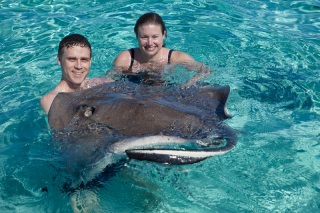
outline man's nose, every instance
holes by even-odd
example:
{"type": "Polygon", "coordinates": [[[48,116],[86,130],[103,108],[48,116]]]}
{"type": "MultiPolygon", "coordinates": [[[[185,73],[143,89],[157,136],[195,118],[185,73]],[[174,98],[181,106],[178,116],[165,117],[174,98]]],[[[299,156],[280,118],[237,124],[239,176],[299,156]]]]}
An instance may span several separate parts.
{"type": "Polygon", "coordinates": [[[81,60],[77,60],[75,66],[76,69],[81,69],[83,66],[81,60]]]}

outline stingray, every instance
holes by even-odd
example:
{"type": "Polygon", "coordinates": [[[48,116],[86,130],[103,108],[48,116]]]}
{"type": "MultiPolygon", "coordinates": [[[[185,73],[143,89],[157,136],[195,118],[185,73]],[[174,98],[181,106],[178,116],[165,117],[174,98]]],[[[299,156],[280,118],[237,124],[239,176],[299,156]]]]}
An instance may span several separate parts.
{"type": "Polygon", "coordinates": [[[125,158],[171,164],[189,164],[198,162],[215,155],[220,155],[229,151],[236,145],[237,139],[236,131],[223,122],[226,118],[231,118],[226,108],[226,104],[230,91],[230,86],[215,85],[203,87],[193,87],[186,89],[173,86],[150,86],[135,84],[128,82],[117,81],[117,82],[103,84],[83,91],[70,93],[59,93],[54,100],[48,115],[49,124],[52,131],[55,144],[64,157],[68,171],[81,177],[84,182],[88,181],[113,163],[125,158]]]}

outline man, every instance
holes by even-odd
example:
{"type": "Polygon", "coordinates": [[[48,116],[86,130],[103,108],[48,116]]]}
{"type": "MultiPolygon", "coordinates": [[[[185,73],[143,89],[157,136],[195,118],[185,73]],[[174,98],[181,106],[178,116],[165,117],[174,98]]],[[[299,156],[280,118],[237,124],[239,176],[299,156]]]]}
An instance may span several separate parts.
{"type": "Polygon", "coordinates": [[[41,98],[40,103],[42,107],[48,115],[51,104],[58,93],[63,92],[71,92],[78,91],[92,87],[103,83],[113,81],[109,78],[100,78],[90,79],[86,78],[90,70],[92,53],[91,46],[88,40],[83,36],[79,34],[72,34],[63,38],[59,44],[57,59],[58,63],[61,67],[62,72],[62,76],[61,80],[55,88],[50,92],[45,95],[41,98]]]}

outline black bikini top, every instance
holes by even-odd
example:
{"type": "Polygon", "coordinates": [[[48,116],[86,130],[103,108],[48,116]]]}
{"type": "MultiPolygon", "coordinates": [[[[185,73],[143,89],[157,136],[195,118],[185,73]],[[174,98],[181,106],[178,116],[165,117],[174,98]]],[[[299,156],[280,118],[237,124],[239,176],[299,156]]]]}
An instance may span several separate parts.
{"type": "MultiPolygon", "coordinates": [[[[131,48],[129,51],[131,56],[131,60],[129,68],[129,71],[132,67],[134,62],[134,48],[131,48]]],[[[170,49],[168,55],[168,64],[170,64],[170,61],[172,53],[174,50],[172,49],[170,49]]]]}

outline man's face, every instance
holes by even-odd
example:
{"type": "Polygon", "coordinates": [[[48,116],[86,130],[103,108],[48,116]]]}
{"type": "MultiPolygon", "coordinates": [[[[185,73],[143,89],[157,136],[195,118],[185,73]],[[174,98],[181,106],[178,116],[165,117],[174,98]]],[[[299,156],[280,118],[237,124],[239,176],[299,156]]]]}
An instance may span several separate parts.
{"type": "Polygon", "coordinates": [[[73,46],[68,48],[64,47],[63,49],[63,53],[61,57],[58,57],[58,63],[61,67],[62,71],[62,79],[66,81],[70,86],[80,86],[81,84],[85,79],[89,72],[91,64],[90,49],[87,47],[75,46],[73,46]]]}

